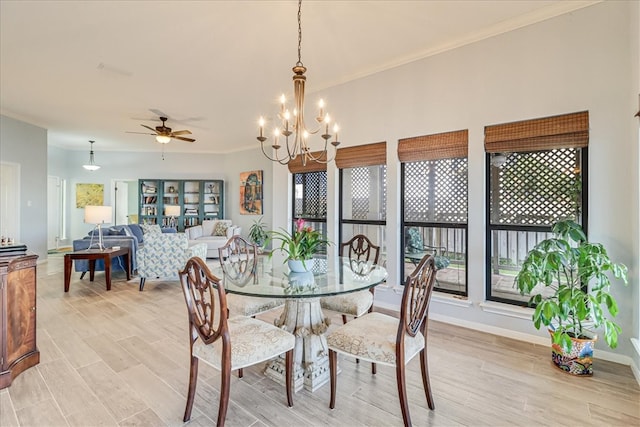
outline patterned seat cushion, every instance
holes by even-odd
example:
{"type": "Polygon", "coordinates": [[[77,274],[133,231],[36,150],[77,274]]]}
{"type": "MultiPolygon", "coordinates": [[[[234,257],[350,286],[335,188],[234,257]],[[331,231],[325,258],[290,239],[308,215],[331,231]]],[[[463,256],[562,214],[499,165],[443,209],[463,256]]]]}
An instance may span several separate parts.
{"type": "Polygon", "coordinates": [[[273,299],[240,295],[226,294],[228,310],[231,316],[240,315],[251,317],[256,315],[276,308],[284,305],[284,299],[273,299]]]}
{"type": "MultiPolygon", "coordinates": [[[[396,366],[395,353],[396,340],[399,323],[399,319],[377,312],[373,312],[357,318],[339,327],[327,336],[327,342],[330,349],[340,353],[349,355],[363,360],[391,366],[396,366]]],[[[419,332],[415,337],[405,334],[405,364],[420,351],[424,348],[424,336],[419,332]]]]}
{"type": "Polygon", "coordinates": [[[373,294],[367,290],[346,294],[320,298],[320,302],[323,309],[335,311],[344,314],[358,317],[366,313],[373,303],[373,294]]]}
{"type": "MultiPolygon", "coordinates": [[[[295,337],[289,333],[265,322],[244,316],[232,316],[228,320],[231,344],[231,369],[235,370],[249,366],[271,359],[292,349],[295,344],[295,337]]],[[[220,339],[209,345],[204,344],[199,338],[193,345],[193,355],[208,364],[219,370],[221,366],[222,339],[220,339]]]]}

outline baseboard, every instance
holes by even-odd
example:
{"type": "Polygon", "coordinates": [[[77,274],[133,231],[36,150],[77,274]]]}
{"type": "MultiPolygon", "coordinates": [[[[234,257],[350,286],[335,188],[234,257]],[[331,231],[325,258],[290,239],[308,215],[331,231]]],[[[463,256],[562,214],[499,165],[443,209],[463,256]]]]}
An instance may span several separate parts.
{"type": "MultiPolygon", "coordinates": [[[[549,337],[530,334],[470,321],[434,313],[430,313],[428,317],[432,320],[441,322],[503,337],[540,345],[545,346],[549,346],[549,337]]],[[[630,366],[640,385],[640,373],[630,357],[603,350],[594,349],[594,357],[604,360],[628,366],[630,366]]],[[[376,306],[391,312],[398,313],[398,307],[383,302],[379,303],[376,300],[376,306]]]]}

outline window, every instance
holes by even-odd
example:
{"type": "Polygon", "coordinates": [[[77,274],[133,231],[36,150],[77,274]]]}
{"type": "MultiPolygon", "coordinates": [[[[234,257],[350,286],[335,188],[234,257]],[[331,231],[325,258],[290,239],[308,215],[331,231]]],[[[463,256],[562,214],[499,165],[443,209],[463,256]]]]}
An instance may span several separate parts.
{"type": "Polygon", "coordinates": [[[386,142],[339,149],[336,158],[336,165],[340,170],[340,203],[339,210],[340,232],[340,242],[345,242],[358,234],[364,234],[376,245],[381,246],[381,253],[379,263],[384,264],[386,260],[386,165],[386,142]]]}
{"type": "Polygon", "coordinates": [[[440,291],[464,296],[468,295],[467,282],[467,203],[468,186],[467,159],[468,131],[459,131],[404,139],[399,142],[398,155],[401,162],[403,251],[400,264],[402,278],[410,274],[425,255],[430,254],[434,256],[439,274],[434,288],[440,291]]]}
{"type": "Polygon", "coordinates": [[[582,224],[586,232],[587,192],[585,188],[587,177],[588,112],[571,114],[486,127],[485,132],[487,199],[487,275],[486,279],[487,299],[525,306],[530,297],[520,295],[513,283],[528,252],[540,241],[550,236],[552,224],[562,219],[572,219],[582,224]]]}
{"type": "MultiPolygon", "coordinates": [[[[288,166],[291,173],[292,173],[293,185],[292,217],[294,222],[300,218],[304,219],[306,224],[319,231],[325,239],[327,238],[326,217],[327,212],[326,208],[327,204],[327,181],[326,164],[311,162],[303,166],[301,162],[300,156],[295,160],[290,162],[288,166]]],[[[326,253],[326,248],[320,251],[326,253]]]]}

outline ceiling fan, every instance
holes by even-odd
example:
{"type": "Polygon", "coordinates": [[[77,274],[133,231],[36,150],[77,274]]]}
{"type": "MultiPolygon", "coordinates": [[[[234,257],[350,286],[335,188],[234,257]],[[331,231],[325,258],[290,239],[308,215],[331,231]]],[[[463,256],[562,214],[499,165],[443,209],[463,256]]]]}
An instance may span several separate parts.
{"type": "Polygon", "coordinates": [[[142,124],[143,127],[153,132],[154,133],[134,132],[127,132],[130,133],[134,133],[152,135],[156,135],[156,141],[163,144],[169,143],[171,139],[175,139],[188,142],[195,142],[195,139],[189,138],[181,135],[190,135],[192,131],[186,130],[172,131],[171,128],[166,126],[165,123],[168,119],[167,117],[160,117],[161,122],[162,120],[162,125],[154,127],[155,129],[149,126],[142,124]]]}

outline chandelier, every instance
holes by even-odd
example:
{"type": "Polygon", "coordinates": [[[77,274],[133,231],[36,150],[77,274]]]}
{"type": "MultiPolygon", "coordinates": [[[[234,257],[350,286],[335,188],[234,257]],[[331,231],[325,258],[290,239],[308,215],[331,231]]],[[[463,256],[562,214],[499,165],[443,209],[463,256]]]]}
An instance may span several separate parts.
{"type": "Polygon", "coordinates": [[[304,121],[305,75],[306,69],[301,61],[301,43],[302,39],[301,20],[301,0],[298,1],[298,61],[293,68],[294,96],[294,108],[291,112],[287,107],[284,93],[280,98],[280,110],[278,114],[279,126],[274,129],[272,147],[274,155],[269,155],[265,150],[265,142],[268,138],[264,134],[265,118],[259,117],[259,134],[257,138],[260,143],[263,154],[269,159],[284,165],[300,156],[304,167],[309,160],[319,163],[329,163],[335,156],[335,149],[340,143],[338,139],[338,124],[333,125],[333,135],[329,134],[330,125],[332,120],[329,114],[325,112],[323,99],[319,100],[319,112],[315,119],[319,126],[314,130],[307,129],[304,121]],[[323,131],[320,137],[324,140],[323,149],[312,151],[309,145],[310,136],[323,131]],[[334,155],[329,159],[329,142],[334,148],[334,155]],[[286,151],[280,152],[279,150],[284,144],[286,151]],[[329,141],[333,137],[333,141],[329,141]]]}
{"type": "Polygon", "coordinates": [[[99,165],[95,164],[93,147],[94,141],[90,140],[90,150],[89,163],[84,165],[83,164],[83,168],[90,171],[94,171],[100,169],[99,165]]]}

